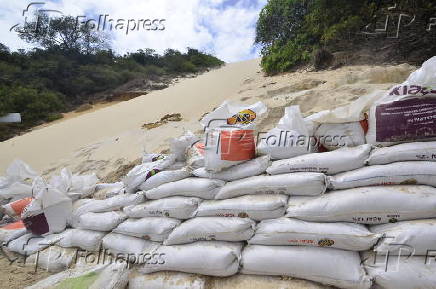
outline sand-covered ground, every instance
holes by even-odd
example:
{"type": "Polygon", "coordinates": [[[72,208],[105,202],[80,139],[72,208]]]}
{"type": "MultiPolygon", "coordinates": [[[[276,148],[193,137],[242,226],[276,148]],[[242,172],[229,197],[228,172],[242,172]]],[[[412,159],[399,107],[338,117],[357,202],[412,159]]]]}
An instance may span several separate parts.
{"type": "MultiPolygon", "coordinates": [[[[394,84],[403,82],[415,68],[406,64],[394,66],[348,66],[329,71],[314,72],[304,71],[284,74],[272,77],[265,77],[259,68],[259,59],[227,65],[194,78],[184,79],[166,89],[154,92],[126,101],[73,115],[51,124],[39,127],[28,133],[0,143],[0,176],[14,159],[21,159],[29,164],[36,170],[46,175],[56,172],[63,167],[68,167],[77,173],[95,172],[101,178],[115,180],[120,176],[124,175],[130,164],[141,157],[143,152],[160,152],[168,149],[168,140],[173,137],[177,137],[187,130],[197,132],[201,130],[198,120],[206,113],[211,111],[225,100],[253,103],[260,100],[269,106],[268,116],[260,123],[260,129],[264,131],[274,126],[283,113],[284,107],[291,105],[300,105],[302,112],[306,115],[326,109],[330,109],[346,104],[360,96],[379,89],[388,89],[394,84]],[[170,121],[160,126],[149,129],[142,128],[144,124],[159,121],[166,114],[181,113],[182,121],[170,121]]],[[[232,277],[233,279],[217,279],[210,283],[212,288],[290,288],[327,288],[312,283],[259,277],[232,277]]],[[[0,288],[19,289],[45,276],[45,271],[34,274],[29,269],[14,265],[9,267],[5,259],[0,259],[0,288]]]]}

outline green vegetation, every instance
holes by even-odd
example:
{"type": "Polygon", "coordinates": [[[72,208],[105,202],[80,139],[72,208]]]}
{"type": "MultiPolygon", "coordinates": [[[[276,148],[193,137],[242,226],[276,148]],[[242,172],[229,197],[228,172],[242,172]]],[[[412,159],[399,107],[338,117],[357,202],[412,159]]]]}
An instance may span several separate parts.
{"type": "Polygon", "coordinates": [[[370,0],[269,0],[267,5],[262,9],[256,28],[256,44],[262,46],[262,66],[266,73],[272,74],[287,71],[299,65],[307,64],[319,50],[338,51],[355,51],[366,48],[373,52],[383,56],[382,61],[400,60],[420,63],[433,55],[436,48],[436,26],[431,31],[427,31],[432,17],[436,17],[436,5],[435,1],[417,0],[400,0],[394,1],[370,0]],[[391,15],[388,30],[384,33],[373,35],[366,34],[362,31],[375,31],[376,26],[380,29],[380,21],[383,25],[387,14],[391,15]],[[404,18],[400,24],[401,29],[398,37],[392,37],[398,26],[398,17],[401,12],[412,16],[408,18],[404,18]],[[417,16],[412,24],[408,25],[413,15],[417,16]],[[388,7],[392,7],[397,3],[396,9],[387,10],[388,7]],[[389,50],[385,55],[383,50],[386,46],[389,50]]]}
{"type": "Polygon", "coordinates": [[[187,73],[201,72],[209,68],[220,66],[224,63],[215,57],[190,48],[184,53],[170,49],[161,56],[151,49],[146,49],[120,56],[115,54],[109,47],[107,39],[84,26],[76,29],[71,17],[65,17],[53,20],[49,23],[49,19],[41,15],[39,21],[40,25],[39,29],[32,28],[35,23],[30,23],[19,31],[21,39],[40,46],[30,51],[20,50],[16,52],[12,52],[4,45],[0,43],[0,116],[12,112],[18,112],[22,114],[23,123],[17,124],[0,124],[0,141],[11,137],[20,131],[25,130],[41,123],[55,120],[61,117],[60,113],[70,111],[85,103],[92,102],[94,94],[110,90],[135,79],[158,79],[162,77],[170,78],[187,73]]]}

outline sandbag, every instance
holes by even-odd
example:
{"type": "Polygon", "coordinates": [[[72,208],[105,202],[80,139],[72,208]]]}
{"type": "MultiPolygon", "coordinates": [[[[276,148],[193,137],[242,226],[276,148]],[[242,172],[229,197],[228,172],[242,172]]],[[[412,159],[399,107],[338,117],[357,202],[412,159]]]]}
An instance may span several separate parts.
{"type": "Polygon", "coordinates": [[[184,169],[169,171],[165,171],[159,172],[149,178],[143,183],[139,186],[139,189],[145,191],[155,188],[166,183],[168,183],[178,181],[187,178],[192,175],[191,174],[186,168],[184,169]]]}
{"type": "Polygon", "coordinates": [[[205,147],[204,142],[197,142],[190,147],[187,152],[186,162],[187,166],[191,168],[192,169],[197,169],[205,166],[205,157],[204,159],[205,151],[205,147]]]}
{"type": "Polygon", "coordinates": [[[225,183],[225,181],[192,177],[178,181],[165,184],[153,189],[149,190],[145,192],[147,199],[159,199],[168,197],[177,196],[197,197],[203,199],[214,199],[215,196],[220,189],[225,183]]]}
{"type": "Polygon", "coordinates": [[[373,252],[369,253],[365,252],[363,255],[364,266],[370,277],[374,280],[374,284],[379,288],[388,289],[409,289],[413,288],[426,289],[436,289],[436,274],[433,273],[436,271],[436,264],[434,261],[434,257],[427,259],[423,256],[410,256],[408,255],[398,256],[392,255],[387,261],[386,256],[376,256],[373,252]]]}
{"type": "Polygon", "coordinates": [[[312,152],[311,135],[301,114],[299,106],[291,106],[285,108],[284,116],[280,119],[276,127],[266,133],[266,135],[259,135],[260,142],[257,148],[259,154],[266,154],[271,156],[271,159],[285,159],[294,157],[312,152]]]}
{"type": "Polygon", "coordinates": [[[191,131],[187,131],[184,135],[178,138],[173,138],[169,140],[170,148],[171,153],[175,155],[176,159],[176,161],[181,162],[187,161],[186,160],[186,154],[188,149],[195,143],[199,141],[198,137],[194,135],[191,131]]]}
{"type": "Polygon", "coordinates": [[[66,270],[71,267],[75,258],[76,254],[76,250],[71,248],[64,248],[56,246],[51,246],[46,249],[36,253],[32,255],[25,259],[25,266],[36,266],[51,273],[57,273],[66,270]]]}
{"type": "Polygon", "coordinates": [[[320,222],[350,222],[366,224],[381,224],[406,220],[432,218],[436,217],[436,188],[425,186],[383,186],[379,187],[365,187],[331,192],[317,198],[297,201],[294,205],[292,196],[289,200],[289,205],[286,216],[307,221],[320,222]]]}
{"type": "Polygon", "coordinates": [[[160,246],[157,252],[160,257],[156,262],[149,262],[139,269],[142,273],[149,273],[161,271],[175,271],[198,274],[212,276],[218,276],[222,277],[234,275],[238,272],[239,266],[239,260],[241,255],[242,243],[236,242],[204,241],[200,241],[194,243],[181,245],[167,246],[160,246]]]}
{"type": "Polygon", "coordinates": [[[216,173],[209,172],[204,168],[200,168],[193,171],[193,174],[198,177],[204,178],[217,179],[225,181],[232,181],[258,175],[264,173],[269,165],[270,161],[269,156],[264,156],[242,163],[216,173]]]}
{"type": "Polygon", "coordinates": [[[259,223],[256,227],[255,235],[248,241],[249,244],[266,245],[290,245],[305,246],[328,247],[354,251],[360,251],[369,250],[377,241],[380,235],[372,233],[363,225],[350,223],[320,223],[306,222],[301,220],[286,218],[265,220],[259,223]]]}
{"type": "Polygon", "coordinates": [[[267,173],[273,175],[297,172],[319,172],[331,175],[346,171],[354,170],[364,166],[371,150],[371,145],[362,145],[362,146],[351,148],[343,148],[330,152],[308,154],[301,156],[289,159],[276,161],[267,169],[267,173]]]}
{"type": "Polygon", "coordinates": [[[408,252],[411,254],[424,256],[428,255],[428,251],[432,251],[436,249],[435,243],[436,237],[436,219],[425,219],[421,220],[416,220],[399,222],[394,224],[387,224],[372,226],[370,227],[370,231],[378,234],[382,234],[383,236],[377,244],[374,250],[380,254],[387,254],[388,252],[393,255],[397,254],[401,251],[404,256],[408,252]]]}
{"type": "Polygon", "coordinates": [[[170,218],[162,217],[146,217],[148,218],[134,219],[129,219],[125,221],[116,227],[113,231],[115,233],[123,234],[148,240],[161,242],[164,241],[173,230],[176,227],[180,224],[179,220],[170,218]]]}
{"type": "Polygon", "coordinates": [[[151,162],[146,162],[136,166],[131,170],[127,174],[122,180],[125,185],[125,189],[126,193],[135,193],[138,189],[139,186],[149,178],[155,174],[167,168],[175,163],[176,155],[169,155],[167,156],[159,157],[151,162]]]}
{"type": "Polygon", "coordinates": [[[331,188],[335,190],[367,186],[386,185],[423,185],[436,186],[436,163],[424,161],[422,162],[402,162],[389,164],[364,167],[353,171],[343,173],[330,177],[329,178],[329,184],[331,188]]]}
{"type": "Polygon", "coordinates": [[[147,274],[141,274],[137,272],[133,272],[129,278],[129,284],[128,289],[206,289],[206,278],[202,276],[184,273],[176,272],[159,272],[147,274]]]}
{"type": "Polygon", "coordinates": [[[16,239],[22,236],[27,233],[27,229],[25,227],[23,222],[21,221],[16,221],[18,222],[8,224],[1,227],[0,228],[0,243],[7,243],[12,240],[16,239]]]}
{"type": "Polygon", "coordinates": [[[422,140],[430,140],[436,138],[436,124],[435,120],[436,96],[436,56],[424,62],[421,68],[411,74],[407,80],[402,84],[394,87],[371,106],[369,114],[369,130],[367,136],[367,143],[382,145],[389,145],[400,142],[412,142],[422,140]]]}
{"type": "Polygon", "coordinates": [[[90,175],[73,175],[71,171],[67,168],[63,168],[59,175],[52,176],[49,182],[49,186],[53,187],[64,193],[74,200],[86,197],[94,193],[98,180],[97,176],[94,173],[90,175]]]}
{"type": "Polygon", "coordinates": [[[363,125],[361,125],[365,122],[350,122],[346,123],[329,123],[321,124],[316,130],[314,135],[317,139],[320,145],[330,151],[338,149],[344,147],[354,147],[362,145],[366,143],[365,136],[365,131],[363,125]]]}
{"type": "Polygon", "coordinates": [[[412,161],[436,161],[436,142],[415,142],[409,143],[401,144],[389,147],[375,148],[371,153],[368,160],[368,165],[378,165],[387,164],[395,162],[412,161]]]}
{"type": "Polygon", "coordinates": [[[275,194],[298,195],[319,195],[324,193],[326,189],[326,178],[324,174],[318,173],[293,173],[291,174],[287,174],[272,176],[257,176],[231,182],[222,187],[220,191],[216,194],[215,199],[227,199],[250,194],[275,194]]]}
{"type": "Polygon", "coordinates": [[[14,201],[2,206],[3,212],[7,215],[15,219],[20,218],[22,213],[25,208],[26,207],[32,202],[33,198],[29,197],[27,198],[21,199],[14,201]]]}
{"type": "Polygon", "coordinates": [[[7,245],[7,249],[13,252],[15,252],[21,255],[29,256],[48,247],[50,242],[49,243],[50,236],[43,237],[41,236],[30,233],[27,233],[15,239],[10,241],[7,245]]]}
{"type": "Polygon", "coordinates": [[[255,156],[255,134],[254,132],[256,123],[267,110],[266,106],[261,101],[249,106],[233,104],[226,101],[220,106],[212,112],[206,115],[200,122],[204,128],[206,133],[205,152],[205,167],[208,171],[217,172],[229,167],[254,158],[255,156]]]}
{"type": "Polygon", "coordinates": [[[179,219],[188,219],[193,217],[198,206],[201,201],[199,198],[191,197],[170,197],[157,200],[147,201],[143,204],[127,206],[122,211],[128,216],[132,218],[155,217],[167,217],[179,219]]]}
{"type": "Polygon", "coordinates": [[[100,183],[96,185],[94,195],[93,193],[93,198],[102,200],[105,199],[113,197],[117,195],[124,194],[125,192],[124,182],[117,182],[115,183],[100,183]]]}
{"type": "Polygon", "coordinates": [[[94,251],[98,251],[101,245],[103,237],[107,234],[104,232],[94,231],[90,230],[74,229],[67,229],[67,230],[59,234],[55,237],[48,243],[55,244],[61,247],[68,248],[73,247],[77,247],[87,251],[93,252],[94,251]]]}
{"type": "Polygon", "coordinates": [[[213,240],[222,241],[244,241],[250,239],[254,232],[255,222],[246,218],[240,218],[234,217],[230,218],[212,217],[197,217],[186,221],[173,230],[164,242],[164,245],[173,245],[184,244],[199,241],[209,241],[213,240]]]}
{"type": "Polygon", "coordinates": [[[243,250],[241,263],[242,265],[241,274],[266,275],[282,275],[305,279],[342,288],[368,289],[371,285],[371,281],[360,264],[360,258],[358,252],[347,251],[331,248],[304,247],[302,246],[272,246],[250,245],[243,250]]]}
{"type": "Polygon", "coordinates": [[[201,217],[209,216],[224,217],[234,217],[249,218],[256,221],[278,218],[284,216],[287,206],[288,195],[247,195],[231,199],[223,200],[207,200],[202,202],[199,206],[197,210],[196,216],[201,217]]]}
{"type": "Polygon", "coordinates": [[[97,231],[101,231],[105,232],[110,231],[116,227],[125,220],[127,219],[127,215],[122,212],[118,211],[111,211],[113,212],[97,213],[92,213],[92,212],[81,215],[76,218],[74,218],[72,224],[74,228],[84,229],[97,231]]]}
{"type": "Polygon", "coordinates": [[[114,233],[110,233],[104,237],[102,241],[102,246],[106,249],[117,259],[123,258],[134,264],[143,264],[149,260],[149,254],[155,252],[159,246],[159,243],[154,242],[126,235],[114,233]]]}
{"type": "Polygon", "coordinates": [[[26,289],[55,289],[66,288],[95,289],[99,289],[103,288],[108,289],[123,289],[127,286],[129,271],[124,264],[106,264],[108,265],[90,266],[86,266],[68,270],[58,273],[40,281],[33,285],[25,288],[26,289]]]}
{"type": "Polygon", "coordinates": [[[0,199],[8,199],[10,198],[19,199],[32,196],[32,181],[37,177],[37,173],[27,164],[20,160],[14,160],[9,166],[6,170],[6,176],[0,176],[0,199]]]}

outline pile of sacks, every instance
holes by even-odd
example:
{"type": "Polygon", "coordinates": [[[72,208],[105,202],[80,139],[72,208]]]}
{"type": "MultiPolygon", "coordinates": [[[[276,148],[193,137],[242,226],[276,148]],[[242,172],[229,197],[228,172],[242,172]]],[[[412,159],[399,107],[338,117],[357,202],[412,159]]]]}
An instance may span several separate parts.
{"type": "MultiPolygon", "coordinates": [[[[225,103],[202,119],[205,133],[201,140],[191,132],[170,142],[171,155],[145,154],[141,164],[133,168],[120,183],[88,185],[89,176],[74,176],[77,181],[65,171],[46,185],[31,172],[15,178],[8,171],[8,177],[0,180],[0,188],[10,190],[12,182],[25,185],[25,177],[35,177],[30,191],[37,192],[22,214],[22,218],[34,217],[37,212],[44,212],[49,227],[42,232],[34,232],[40,225],[25,225],[34,233],[1,237],[9,250],[27,255],[40,254],[36,259],[41,266],[58,270],[71,266],[74,253],[70,252],[55,260],[59,266],[54,266],[47,249],[79,248],[87,252],[74,255],[77,259],[86,259],[92,251],[107,272],[125,270],[106,265],[116,260],[124,260],[141,272],[175,271],[215,276],[230,276],[238,273],[260,275],[281,275],[310,280],[342,288],[370,288],[373,284],[383,288],[433,288],[436,280],[431,252],[436,241],[436,147],[432,131],[436,126],[428,115],[434,116],[433,103],[436,98],[436,69],[436,56],[410,76],[406,83],[384,95],[371,95],[345,107],[303,118],[297,106],[289,107],[276,127],[263,136],[256,137],[256,126],[267,108],[260,102],[247,107],[225,103]],[[60,221],[64,227],[48,222],[52,214],[46,209],[67,203],[62,212],[69,212],[60,221]],[[404,107],[412,100],[414,109],[404,107]],[[100,199],[86,197],[97,194],[100,199]],[[394,120],[402,122],[395,127],[394,120]],[[335,144],[327,139],[342,142],[335,144]]],[[[17,206],[8,203],[3,211],[10,212],[17,206]]],[[[36,284],[34,288],[44,288],[43,284],[36,284]]]]}

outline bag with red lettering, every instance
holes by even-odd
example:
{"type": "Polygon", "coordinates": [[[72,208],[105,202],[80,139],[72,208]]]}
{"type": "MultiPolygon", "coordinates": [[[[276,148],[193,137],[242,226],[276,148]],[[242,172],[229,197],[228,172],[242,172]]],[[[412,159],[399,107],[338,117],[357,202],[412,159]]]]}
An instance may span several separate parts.
{"type": "Polygon", "coordinates": [[[377,100],[371,107],[369,121],[369,130],[366,138],[368,143],[382,145],[389,145],[402,142],[413,142],[419,140],[432,140],[436,139],[436,57],[433,57],[425,62],[420,69],[412,73],[404,83],[391,89],[385,96],[377,100]]]}
{"type": "Polygon", "coordinates": [[[218,172],[224,169],[251,159],[255,158],[255,125],[258,121],[261,115],[265,113],[267,109],[263,102],[258,102],[250,106],[240,106],[224,102],[222,105],[204,117],[201,122],[206,131],[205,156],[205,167],[207,171],[218,172]]]}

